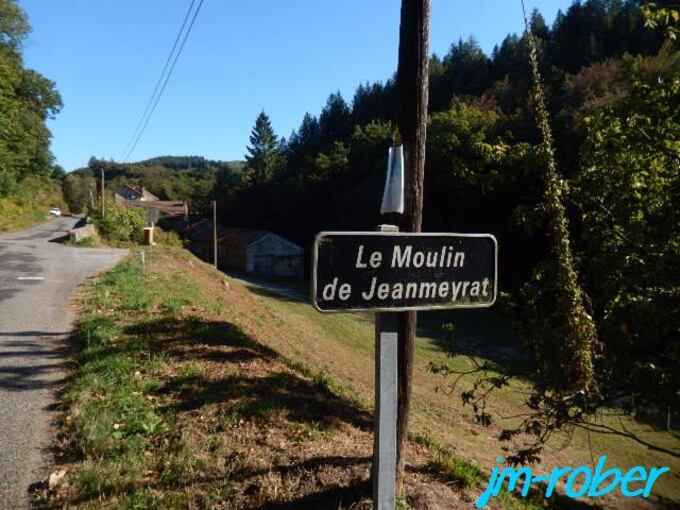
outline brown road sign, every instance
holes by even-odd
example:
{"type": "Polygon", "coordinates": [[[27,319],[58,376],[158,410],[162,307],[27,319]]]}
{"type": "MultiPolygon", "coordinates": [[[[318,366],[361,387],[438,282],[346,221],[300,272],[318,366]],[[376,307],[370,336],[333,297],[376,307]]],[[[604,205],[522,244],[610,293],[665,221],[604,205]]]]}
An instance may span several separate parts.
{"type": "Polygon", "coordinates": [[[322,232],[316,237],[313,252],[312,286],[311,293],[313,305],[321,312],[370,310],[379,311],[420,310],[447,308],[478,308],[489,307],[495,302],[497,291],[497,240],[489,234],[416,233],[381,232],[322,232]]]}

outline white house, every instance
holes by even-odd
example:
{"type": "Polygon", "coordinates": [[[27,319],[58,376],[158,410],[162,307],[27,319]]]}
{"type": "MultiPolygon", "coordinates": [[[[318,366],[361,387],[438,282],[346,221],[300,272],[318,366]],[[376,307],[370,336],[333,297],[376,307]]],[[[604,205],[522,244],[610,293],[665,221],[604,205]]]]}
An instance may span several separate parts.
{"type": "Polygon", "coordinates": [[[147,190],[142,185],[142,187],[130,185],[122,185],[115,191],[114,198],[117,203],[131,201],[135,202],[140,201],[159,201],[159,198],[147,190]]]}

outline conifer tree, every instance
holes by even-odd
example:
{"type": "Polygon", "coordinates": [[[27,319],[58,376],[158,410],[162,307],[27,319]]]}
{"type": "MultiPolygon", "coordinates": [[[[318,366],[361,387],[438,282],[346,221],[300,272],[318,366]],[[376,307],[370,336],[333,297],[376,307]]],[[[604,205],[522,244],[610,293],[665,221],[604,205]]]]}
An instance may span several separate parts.
{"type": "Polygon", "coordinates": [[[270,119],[263,110],[258,116],[250,136],[250,144],[247,148],[246,160],[247,164],[246,174],[251,183],[256,184],[261,184],[270,180],[276,172],[281,167],[281,154],[278,139],[271,125],[270,119]]]}

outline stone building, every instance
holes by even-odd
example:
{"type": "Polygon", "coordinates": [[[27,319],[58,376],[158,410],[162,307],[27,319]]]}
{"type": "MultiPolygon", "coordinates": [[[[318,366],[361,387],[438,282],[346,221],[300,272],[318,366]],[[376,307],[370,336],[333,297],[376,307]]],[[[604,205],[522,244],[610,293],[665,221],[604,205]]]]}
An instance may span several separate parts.
{"type": "MultiPolygon", "coordinates": [[[[267,231],[222,226],[217,224],[218,268],[221,269],[269,276],[286,277],[304,277],[304,256],[303,249],[299,246],[274,233],[267,231]]],[[[213,222],[206,219],[202,219],[189,225],[183,232],[190,241],[191,250],[206,261],[213,262],[213,222]]]]}

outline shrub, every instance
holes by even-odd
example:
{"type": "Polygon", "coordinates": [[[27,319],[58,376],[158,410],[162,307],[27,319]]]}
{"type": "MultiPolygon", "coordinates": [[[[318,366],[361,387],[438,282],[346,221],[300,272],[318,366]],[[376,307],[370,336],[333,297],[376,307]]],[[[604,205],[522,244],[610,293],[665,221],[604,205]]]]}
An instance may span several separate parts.
{"type": "Polygon", "coordinates": [[[3,179],[3,170],[0,168],[0,232],[25,228],[45,221],[49,218],[48,213],[48,207],[60,207],[64,213],[68,210],[63,200],[58,183],[46,177],[30,176],[17,183],[12,183],[11,195],[3,197],[3,187],[6,183],[3,179]]]}
{"type": "Polygon", "coordinates": [[[183,247],[183,242],[181,238],[177,232],[161,229],[163,228],[155,227],[154,239],[158,244],[163,245],[174,247],[183,247]]]}
{"type": "Polygon", "coordinates": [[[121,207],[110,201],[107,201],[105,215],[103,218],[100,209],[93,213],[93,219],[101,236],[112,243],[119,243],[123,244],[132,243],[141,243],[144,239],[144,234],[143,230],[146,225],[143,210],[131,207],[121,207]]]}

